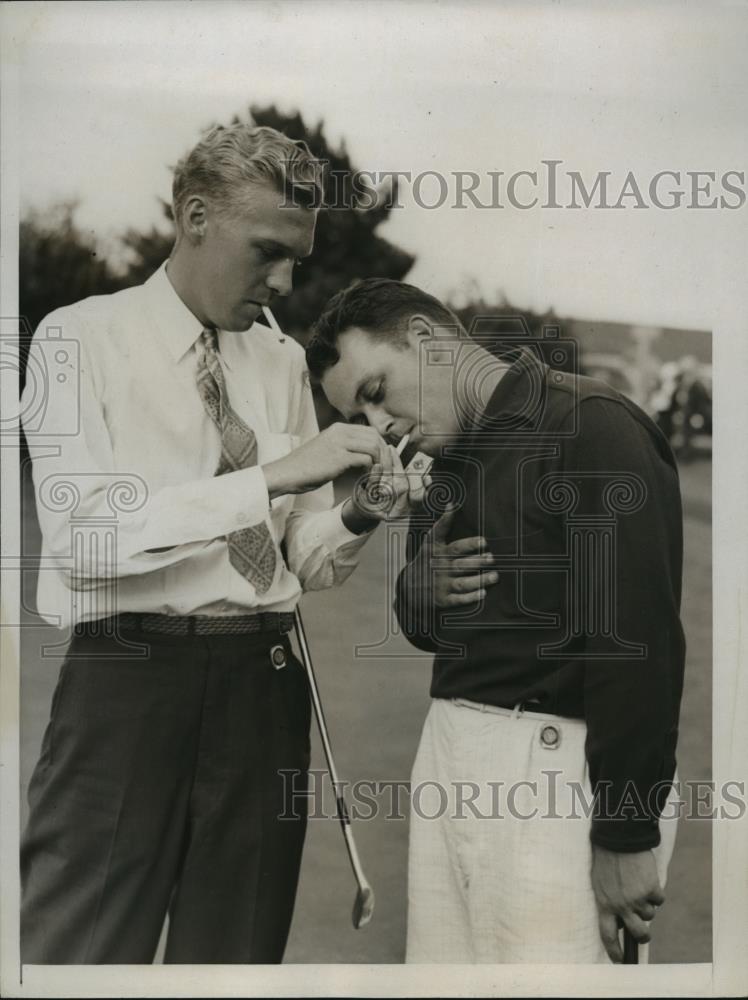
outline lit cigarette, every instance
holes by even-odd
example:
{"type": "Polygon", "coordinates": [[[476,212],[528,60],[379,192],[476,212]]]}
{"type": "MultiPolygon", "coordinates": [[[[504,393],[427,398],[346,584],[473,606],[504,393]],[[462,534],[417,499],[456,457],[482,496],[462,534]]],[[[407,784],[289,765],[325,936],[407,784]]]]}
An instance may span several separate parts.
{"type": "Polygon", "coordinates": [[[396,448],[396,452],[399,457],[402,453],[409,442],[410,436],[409,434],[405,434],[401,439],[396,448]]]}

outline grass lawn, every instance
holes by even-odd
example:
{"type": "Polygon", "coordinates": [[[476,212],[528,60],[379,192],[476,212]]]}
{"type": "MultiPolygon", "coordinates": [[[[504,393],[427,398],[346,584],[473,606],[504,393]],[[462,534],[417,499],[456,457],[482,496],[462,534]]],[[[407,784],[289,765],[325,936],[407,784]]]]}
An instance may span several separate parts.
{"type": "MultiPolygon", "coordinates": [[[[407,782],[428,703],[430,660],[397,636],[377,647],[386,634],[384,594],[400,557],[397,546],[403,535],[389,536],[393,548],[387,557],[387,536],[381,531],[367,544],[359,568],[341,590],[306,595],[302,605],[340,776],[347,780],[407,782]]],[[[397,963],[403,961],[405,936],[407,819],[386,818],[386,811],[374,819],[356,823],[356,837],[364,867],[377,895],[373,923],[356,932],[349,917],[356,891],[340,830],[335,819],[311,819],[306,845],[298,901],[286,957],[287,962],[397,963]]],[[[711,525],[709,520],[711,463],[703,459],[683,468],[686,551],[683,612],[689,650],[679,749],[681,779],[708,779],[711,774],[711,525]]],[[[702,962],[711,960],[711,823],[693,820],[680,824],[665,905],[656,920],[651,955],[652,962],[702,962]]],[[[21,743],[22,817],[26,818],[26,787],[37,756],[60,660],[40,657],[40,644],[58,641],[54,629],[42,627],[28,614],[22,640],[21,743]]],[[[30,517],[25,526],[25,552],[30,555],[39,546],[35,523],[30,517]]],[[[324,759],[314,730],[313,768],[324,770],[324,759]]],[[[32,598],[33,582],[30,573],[23,590],[32,598]]],[[[407,795],[401,794],[401,815],[407,814],[407,795]]],[[[394,792],[379,803],[397,805],[394,792]]],[[[329,793],[322,804],[331,812],[329,793]]]]}

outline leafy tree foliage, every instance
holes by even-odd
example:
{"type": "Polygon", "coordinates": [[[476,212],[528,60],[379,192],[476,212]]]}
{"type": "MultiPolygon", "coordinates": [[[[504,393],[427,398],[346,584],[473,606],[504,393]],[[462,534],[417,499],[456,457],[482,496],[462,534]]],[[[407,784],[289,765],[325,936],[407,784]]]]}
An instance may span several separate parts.
{"type": "Polygon", "coordinates": [[[19,243],[19,305],[24,324],[32,329],[52,310],[95,294],[107,294],[126,286],[129,282],[125,276],[117,275],[98,251],[93,236],[82,231],[74,221],[76,202],[65,202],[46,212],[31,209],[20,222],[19,243]]]}

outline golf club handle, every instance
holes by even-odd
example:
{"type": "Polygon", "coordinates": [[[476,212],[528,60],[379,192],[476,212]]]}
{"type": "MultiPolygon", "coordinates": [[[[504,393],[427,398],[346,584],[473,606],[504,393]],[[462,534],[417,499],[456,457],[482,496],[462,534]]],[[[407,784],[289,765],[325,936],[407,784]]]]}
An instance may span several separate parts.
{"type": "Polygon", "coordinates": [[[300,650],[310,689],[313,708],[317,721],[326,761],[336,797],[338,793],[339,783],[333,758],[332,751],[321,701],[300,611],[298,605],[294,611],[294,622],[300,650]]]}
{"type": "Polygon", "coordinates": [[[639,944],[625,925],[623,931],[623,964],[639,964],[639,944]]]}

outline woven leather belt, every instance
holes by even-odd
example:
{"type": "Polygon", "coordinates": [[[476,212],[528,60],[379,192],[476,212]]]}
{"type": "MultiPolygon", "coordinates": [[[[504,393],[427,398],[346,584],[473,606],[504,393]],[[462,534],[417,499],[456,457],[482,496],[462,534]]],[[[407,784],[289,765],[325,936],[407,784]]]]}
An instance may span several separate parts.
{"type": "Polygon", "coordinates": [[[132,630],[169,635],[222,635],[267,633],[279,635],[292,631],[294,620],[293,613],[264,612],[250,615],[212,616],[177,616],[149,613],[126,612],[106,619],[79,623],[75,628],[76,634],[117,634],[118,630],[132,630]]]}

